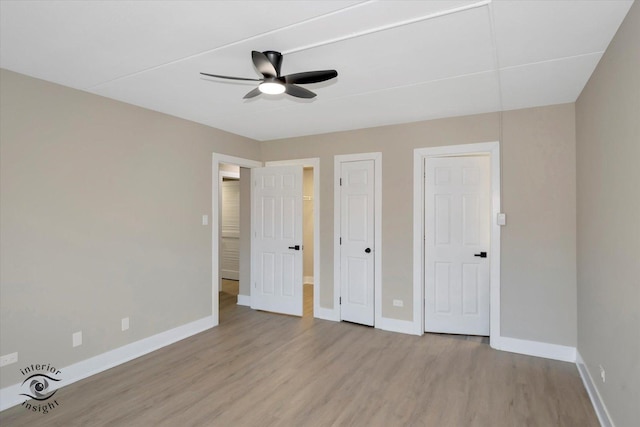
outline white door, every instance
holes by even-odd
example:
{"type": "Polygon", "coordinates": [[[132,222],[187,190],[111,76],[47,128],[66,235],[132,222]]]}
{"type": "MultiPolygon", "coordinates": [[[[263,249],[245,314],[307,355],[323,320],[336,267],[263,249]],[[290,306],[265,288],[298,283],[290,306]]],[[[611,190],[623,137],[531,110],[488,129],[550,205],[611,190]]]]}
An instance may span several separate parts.
{"type": "Polygon", "coordinates": [[[477,335],[489,335],[490,329],[489,291],[490,287],[490,262],[488,257],[490,246],[490,156],[478,156],[426,158],[425,170],[425,330],[431,332],[477,335]]]}
{"type": "Polygon", "coordinates": [[[254,234],[252,244],[253,262],[253,286],[251,290],[251,308],[286,314],[301,316],[303,299],[302,242],[303,237],[302,220],[302,184],[303,170],[302,166],[274,166],[270,167],[252,169],[254,185],[252,192],[252,218],[254,234]]]}
{"type": "Polygon", "coordinates": [[[341,319],[370,326],[374,326],[374,183],[374,160],[364,160],[362,161],[349,161],[341,163],[340,208],[340,233],[341,239],[340,252],[341,319]]]}

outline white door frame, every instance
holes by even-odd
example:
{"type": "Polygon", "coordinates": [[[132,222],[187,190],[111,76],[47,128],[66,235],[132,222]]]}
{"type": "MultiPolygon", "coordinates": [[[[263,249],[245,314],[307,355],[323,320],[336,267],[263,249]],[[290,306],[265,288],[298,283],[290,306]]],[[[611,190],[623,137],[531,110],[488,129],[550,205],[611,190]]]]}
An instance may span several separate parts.
{"type": "Polygon", "coordinates": [[[498,348],[500,339],[500,236],[501,228],[497,223],[497,217],[501,207],[500,154],[500,145],[498,141],[414,149],[414,186],[413,239],[413,298],[414,302],[413,313],[414,333],[421,336],[424,332],[424,309],[425,305],[424,286],[424,181],[424,160],[430,157],[441,157],[477,154],[489,154],[491,164],[491,235],[490,260],[490,343],[492,347],[498,348]]]}
{"type": "Polygon", "coordinates": [[[341,276],[340,243],[341,205],[340,188],[341,162],[369,160],[374,160],[374,286],[374,328],[382,328],[382,277],[381,273],[382,267],[382,246],[381,242],[382,230],[382,152],[372,152],[334,156],[334,281],[333,316],[331,320],[341,321],[339,297],[341,296],[341,276]]]}
{"type": "Polygon", "coordinates": [[[220,279],[219,274],[219,217],[220,197],[221,197],[219,184],[221,179],[219,168],[221,163],[235,165],[247,168],[261,167],[263,162],[261,162],[222,154],[212,153],[212,201],[211,220],[210,222],[212,231],[212,312],[213,326],[219,325],[219,283],[220,279]]]}
{"type": "Polygon", "coordinates": [[[313,167],[313,176],[314,226],[314,291],[313,295],[314,317],[323,319],[327,318],[325,313],[326,309],[321,308],[319,294],[321,288],[320,273],[320,193],[319,189],[320,183],[320,158],[310,158],[296,159],[277,161],[269,161],[265,162],[265,166],[301,165],[304,167],[313,167]]]}

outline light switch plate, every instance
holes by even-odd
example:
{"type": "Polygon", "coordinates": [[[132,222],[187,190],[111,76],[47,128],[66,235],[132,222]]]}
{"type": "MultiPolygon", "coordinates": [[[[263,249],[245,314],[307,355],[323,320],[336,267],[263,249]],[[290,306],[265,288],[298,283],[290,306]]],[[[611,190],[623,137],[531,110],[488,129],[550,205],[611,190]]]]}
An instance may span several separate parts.
{"type": "Polygon", "coordinates": [[[202,225],[204,226],[208,225],[208,215],[202,215],[202,225]]]}
{"type": "Polygon", "coordinates": [[[497,218],[497,225],[502,226],[506,225],[506,214],[504,213],[498,213],[497,218]]]}
{"type": "Polygon", "coordinates": [[[128,330],[129,328],[129,317],[126,317],[121,319],[121,330],[124,331],[128,330]]]}

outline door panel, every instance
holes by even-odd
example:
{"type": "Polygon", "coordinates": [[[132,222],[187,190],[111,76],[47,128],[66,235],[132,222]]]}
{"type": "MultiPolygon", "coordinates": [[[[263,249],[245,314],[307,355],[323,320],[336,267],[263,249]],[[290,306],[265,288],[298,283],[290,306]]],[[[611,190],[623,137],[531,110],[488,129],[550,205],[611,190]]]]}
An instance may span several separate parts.
{"type": "Polygon", "coordinates": [[[450,229],[450,213],[451,197],[448,195],[436,195],[434,200],[435,204],[435,235],[437,245],[444,245],[449,244],[451,240],[450,229]]]}
{"type": "Polygon", "coordinates": [[[261,290],[264,295],[274,295],[275,289],[275,266],[276,254],[267,252],[261,252],[261,266],[262,277],[261,290]]]}
{"type": "Polygon", "coordinates": [[[254,185],[252,192],[253,206],[252,214],[254,227],[252,244],[254,279],[251,294],[252,308],[286,314],[301,316],[302,312],[302,191],[302,166],[278,166],[276,167],[256,168],[252,170],[254,185]]]}
{"type": "Polygon", "coordinates": [[[462,315],[467,314],[476,315],[478,312],[478,274],[479,270],[477,264],[463,264],[462,269],[462,315]]]}
{"type": "Polygon", "coordinates": [[[346,299],[348,304],[355,304],[366,308],[368,291],[367,287],[368,265],[367,261],[360,258],[355,258],[351,257],[347,259],[347,273],[349,282],[349,286],[346,287],[347,292],[346,299]]]}
{"type": "Polygon", "coordinates": [[[373,326],[374,322],[374,184],[374,160],[344,162],[340,164],[341,170],[342,184],[340,188],[340,233],[342,241],[340,246],[341,319],[357,323],[373,326]]]}
{"type": "Polygon", "coordinates": [[[474,256],[483,252],[490,253],[490,160],[488,156],[461,156],[461,157],[426,158],[425,173],[425,331],[477,335],[489,335],[489,309],[490,259],[474,256]]]}
{"type": "Polygon", "coordinates": [[[437,262],[435,265],[435,290],[436,312],[440,314],[447,314],[451,312],[450,295],[450,263],[437,262]]]}
{"type": "MultiPolygon", "coordinates": [[[[296,262],[296,255],[289,253],[284,253],[282,256],[282,295],[286,297],[293,297],[295,294],[295,290],[296,262]]],[[[302,276],[300,280],[302,282],[302,276]]]]}

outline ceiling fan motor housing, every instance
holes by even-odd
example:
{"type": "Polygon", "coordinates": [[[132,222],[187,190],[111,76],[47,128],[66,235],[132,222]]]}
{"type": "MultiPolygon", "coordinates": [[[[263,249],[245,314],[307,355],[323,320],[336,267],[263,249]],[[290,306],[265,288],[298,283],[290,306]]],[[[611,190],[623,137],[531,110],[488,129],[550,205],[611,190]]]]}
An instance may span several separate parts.
{"type": "Polygon", "coordinates": [[[268,59],[274,67],[277,73],[278,78],[281,74],[281,66],[283,57],[281,53],[276,51],[264,51],[263,53],[268,59]]]}

